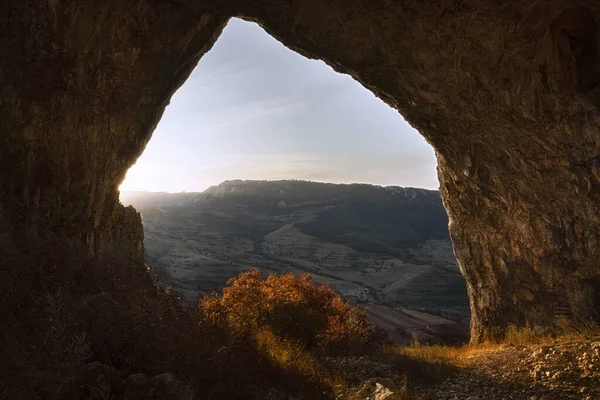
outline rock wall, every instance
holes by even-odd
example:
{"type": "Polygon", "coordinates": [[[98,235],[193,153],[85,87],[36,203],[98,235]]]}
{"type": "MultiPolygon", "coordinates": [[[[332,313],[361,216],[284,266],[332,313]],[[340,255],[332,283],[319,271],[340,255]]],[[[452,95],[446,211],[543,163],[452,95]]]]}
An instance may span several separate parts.
{"type": "Polygon", "coordinates": [[[400,112],[435,148],[439,163],[438,172],[456,254],[468,284],[473,315],[472,336],[474,341],[500,336],[510,323],[544,325],[554,322],[557,310],[576,320],[600,314],[600,123],[599,1],[582,0],[490,1],[480,0],[427,1],[351,0],[255,0],[115,1],[100,5],[90,0],[75,2],[12,1],[1,20],[0,74],[4,83],[0,90],[0,208],[16,231],[38,236],[49,233],[68,237],[94,251],[117,246],[134,250],[140,246],[139,216],[118,206],[116,188],[129,167],[141,153],[169,99],[217,37],[228,17],[236,15],[261,24],[271,35],[305,56],[322,59],[335,69],[351,75],[400,112]]]}
{"type": "Polygon", "coordinates": [[[19,241],[30,243],[51,234],[72,239],[73,243],[88,246],[90,253],[97,254],[113,246],[131,254],[139,261],[143,258],[141,219],[133,208],[124,208],[119,203],[117,189],[127,170],[142,152],[171,96],[191,72],[200,56],[209,50],[219,34],[225,19],[158,2],[120,0],[108,2],[9,1],[8,12],[3,12],[0,39],[0,76],[3,83],[0,90],[0,202],[2,211],[11,222],[19,241]]]}

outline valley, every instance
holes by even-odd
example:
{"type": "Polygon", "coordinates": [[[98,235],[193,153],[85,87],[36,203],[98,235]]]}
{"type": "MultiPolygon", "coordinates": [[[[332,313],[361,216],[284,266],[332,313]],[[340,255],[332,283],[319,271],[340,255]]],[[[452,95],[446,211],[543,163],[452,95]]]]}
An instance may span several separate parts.
{"type": "Polygon", "coordinates": [[[390,333],[398,341],[409,340],[414,331],[422,340],[453,342],[464,340],[468,335],[469,310],[465,284],[457,265],[447,231],[447,218],[437,191],[420,189],[363,185],[338,185],[299,181],[228,181],[200,193],[155,194],[133,193],[121,195],[123,203],[136,206],[142,215],[144,227],[146,259],[152,271],[190,303],[195,303],[197,297],[223,288],[228,279],[252,267],[259,267],[265,274],[288,272],[311,274],[317,283],[328,283],[350,301],[369,306],[369,318],[390,333]]]}

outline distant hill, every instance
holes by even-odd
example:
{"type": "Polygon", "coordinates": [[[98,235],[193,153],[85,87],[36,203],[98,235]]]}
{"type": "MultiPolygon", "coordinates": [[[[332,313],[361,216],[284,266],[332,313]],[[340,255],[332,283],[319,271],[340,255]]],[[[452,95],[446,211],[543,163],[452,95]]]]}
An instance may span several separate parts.
{"type": "Polygon", "coordinates": [[[132,191],[124,191],[126,192],[121,192],[120,197],[121,202],[125,205],[132,205],[139,210],[147,208],[158,207],[168,207],[182,204],[196,197],[201,193],[193,192],[189,193],[185,192],[178,193],[156,192],[132,191]]]}
{"type": "MultiPolygon", "coordinates": [[[[201,193],[123,193],[122,203],[134,205],[141,213],[144,222],[146,258],[150,266],[162,279],[189,299],[222,288],[230,277],[255,265],[266,272],[309,272],[319,282],[329,282],[341,293],[355,300],[379,305],[377,318],[381,319],[382,310],[395,308],[399,312],[417,310],[453,320],[468,321],[468,300],[464,281],[458,269],[449,238],[447,217],[438,191],[390,186],[384,187],[361,184],[335,184],[300,181],[247,181],[236,180],[224,182],[201,193]]],[[[385,317],[390,319],[416,322],[414,317],[385,317]]]]}

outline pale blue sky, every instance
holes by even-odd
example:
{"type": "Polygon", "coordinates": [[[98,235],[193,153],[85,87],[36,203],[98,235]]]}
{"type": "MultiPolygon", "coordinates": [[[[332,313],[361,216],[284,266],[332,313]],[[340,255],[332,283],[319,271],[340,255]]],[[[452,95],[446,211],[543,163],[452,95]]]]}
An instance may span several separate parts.
{"type": "Polygon", "coordinates": [[[177,191],[199,191],[228,179],[300,179],[344,183],[357,182],[377,184],[437,188],[436,161],[432,147],[392,109],[347,75],[338,74],[321,61],[309,60],[286,48],[255,24],[232,19],[211,51],[202,58],[191,76],[173,97],[143,154],[128,173],[120,190],[177,191]]]}

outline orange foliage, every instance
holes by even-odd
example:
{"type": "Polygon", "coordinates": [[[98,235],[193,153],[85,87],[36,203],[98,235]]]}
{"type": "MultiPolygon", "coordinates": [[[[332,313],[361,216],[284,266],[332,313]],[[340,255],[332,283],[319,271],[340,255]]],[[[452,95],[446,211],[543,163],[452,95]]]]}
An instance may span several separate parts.
{"type": "Polygon", "coordinates": [[[296,341],[309,348],[317,348],[332,351],[360,351],[376,342],[379,335],[374,334],[366,317],[366,311],[358,309],[342,299],[329,285],[316,286],[308,273],[297,277],[290,273],[282,275],[269,275],[266,279],[262,278],[258,269],[252,269],[228,281],[228,286],[220,294],[214,293],[200,301],[200,311],[207,318],[218,324],[225,324],[239,332],[254,334],[265,328],[270,329],[277,337],[296,341]]]}

